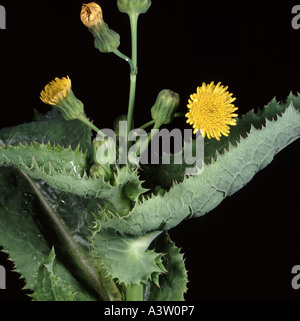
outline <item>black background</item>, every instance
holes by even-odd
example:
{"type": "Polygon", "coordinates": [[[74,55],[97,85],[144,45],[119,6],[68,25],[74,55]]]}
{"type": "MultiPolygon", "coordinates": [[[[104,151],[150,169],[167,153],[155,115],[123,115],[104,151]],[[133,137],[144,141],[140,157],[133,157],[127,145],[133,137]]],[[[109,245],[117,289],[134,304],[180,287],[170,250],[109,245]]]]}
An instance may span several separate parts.
{"type": "MultiPolygon", "coordinates": [[[[275,95],[278,100],[284,100],[290,92],[297,93],[300,88],[300,62],[299,58],[300,40],[300,30],[294,30],[291,25],[293,7],[297,2],[280,1],[266,2],[253,2],[152,0],[153,4],[148,13],[139,18],[139,69],[135,118],[135,128],[150,120],[150,109],[160,89],[169,88],[180,93],[182,103],[179,111],[185,111],[188,98],[202,82],[221,81],[234,94],[240,115],[253,108],[263,108],[275,95]]],[[[245,187],[234,195],[224,200],[220,206],[204,217],[184,222],[169,232],[172,238],[185,255],[189,281],[186,300],[299,300],[300,292],[292,289],[291,285],[293,265],[300,264],[299,201],[299,181],[300,141],[289,146],[278,155],[270,165],[261,172],[245,187]]],[[[70,76],[74,93],[84,102],[86,114],[101,128],[111,128],[114,118],[121,113],[126,113],[129,87],[127,64],[112,54],[102,54],[93,47],[92,36],[82,24],[79,18],[82,1],[0,1],[7,11],[7,29],[0,31],[0,92],[0,128],[31,121],[34,108],[41,112],[46,112],[50,109],[39,100],[39,94],[45,85],[55,77],[70,76]]],[[[121,35],[121,51],[130,55],[130,38],[128,18],[117,10],[116,1],[102,0],[101,4],[106,22],[121,35]]],[[[1,300],[26,300],[24,292],[20,291],[23,285],[16,273],[8,272],[7,290],[0,290],[1,300]]],[[[12,264],[5,260],[3,252],[0,256],[0,264],[11,270],[12,264]]],[[[174,127],[187,128],[185,120],[176,120],[174,127]]]]}

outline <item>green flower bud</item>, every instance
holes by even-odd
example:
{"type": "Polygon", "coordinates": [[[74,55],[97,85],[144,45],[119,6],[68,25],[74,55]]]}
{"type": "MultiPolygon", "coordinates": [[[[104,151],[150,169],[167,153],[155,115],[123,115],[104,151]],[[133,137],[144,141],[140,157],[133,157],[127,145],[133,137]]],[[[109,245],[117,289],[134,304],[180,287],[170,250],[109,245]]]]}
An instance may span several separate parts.
{"type": "Polygon", "coordinates": [[[115,162],[116,158],[116,146],[115,142],[112,138],[108,137],[107,137],[103,140],[94,139],[93,142],[93,159],[95,163],[106,165],[107,164],[111,164],[115,162]]]}
{"type": "Polygon", "coordinates": [[[105,21],[104,23],[101,6],[93,2],[88,4],[83,4],[81,12],[81,20],[85,26],[87,26],[94,37],[94,44],[97,49],[104,53],[109,53],[115,51],[119,47],[120,43],[120,38],[119,34],[109,28],[105,21]]]}
{"type": "Polygon", "coordinates": [[[105,53],[109,53],[114,51],[119,47],[120,43],[120,36],[114,31],[108,28],[107,24],[104,23],[99,29],[91,29],[91,31],[95,38],[94,43],[95,48],[99,50],[100,52],[105,53]]]}
{"type": "Polygon", "coordinates": [[[129,15],[134,13],[137,14],[146,13],[151,5],[151,0],[118,0],[117,3],[119,11],[125,13],[129,14],[129,15]]]}
{"type": "Polygon", "coordinates": [[[94,164],[90,169],[90,176],[93,178],[100,179],[102,176],[106,182],[110,180],[112,177],[112,173],[109,165],[94,164]]]}
{"type": "Polygon", "coordinates": [[[169,124],[173,120],[175,112],[177,109],[179,105],[180,101],[180,97],[177,93],[170,90],[162,90],[158,95],[158,96],[154,105],[151,110],[151,114],[154,121],[155,119],[155,124],[159,127],[164,124],[169,124]]]}
{"type": "Polygon", "coordinates": [[[102,143],[104,142],[98,140],[95,138],[92,143],[93,151],[93,159],[94,163],[98,163],[97,160],[97,151],[101,144],[102,143]]]}
{"type": "Polygon", "coordinates": [[[164,196],[164,195],[166,192],[167,191],[160,186],[161,185],[156,185],[153,190],[153,194],[156,195],[164,196]]]}

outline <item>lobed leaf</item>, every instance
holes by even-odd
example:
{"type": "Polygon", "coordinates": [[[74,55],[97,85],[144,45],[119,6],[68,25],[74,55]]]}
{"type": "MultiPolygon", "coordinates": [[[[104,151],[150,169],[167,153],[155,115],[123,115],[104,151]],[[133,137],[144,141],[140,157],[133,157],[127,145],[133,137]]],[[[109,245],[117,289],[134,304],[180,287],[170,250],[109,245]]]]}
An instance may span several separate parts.
{"type": "Polygon", "coordinates": [[[39,266],[36,274],[33,288],[34,292],[31,296],[34,300],[39,301],[75,301],[75,293],[72,292],[71,288],[71,284],[68,284],[55,274],[54,270],[55,258],[55,254],[53,247],[49,255],[39,266]]]}
{"type": "Polygon", "coordinates": [[[121,235],[116,232],[108,231],[99,231],[91,240],[91,246],[94,252],[94,256],[100,258],[108,273],[113,279],[117,279],[119,283],[123,283],[128,285],[144,283],[145,284],[152,279],[154,273],[160,273],[165,272],[164,268],[160,265],[161,258],[161,254],[146,250],[152,241],[159,233],[155,232],[141,237],[136,237],[121,235]]]}
{"type": "Polygon", "coordinates": [[[162,262],[167,272],[162,274],[159,277],[159,287],[153,282],[149,282],[146,287],[144,297],[145,301],[184,301],[184,294],[187,290],[187,274],[184,263],[183,256],[180,251],[170,239],[167,233],[161,235],[151,244],[151,248],[162,253],[166,253],[162,258],[162,262]]]}
{"type": "MultiPolygon", "coordinates": [[[[26,281],[25,289],[34,289],[38,271],[49,255],[51,247],[46,240],[39,227],[37,220],[33,195],[28,192],[28,183],[20,173],[14,169],[10,168],[6,169],[0,167],[0,243],[13,261],[15,265],[15,269],[26,281]]],[[[66,283],[72,285],[72,291],[77,293],[76,300],[95,300],[95,297],[87,292],[85,288],[76,280],[68,269],[58,260],[56,260],[56,276],[66,283]]],[[[39,299],[37,295],[35,299],[39,299]]]]}
{"type": "MultiPolygon", "coordinates": [[[[288,97],[286,102],[278,103],[274,98],[270,103],[265,106],[265,108],[256,112],[253,109],[241,117],[237,119],[237,125],[231,127],[230,134],[229,136],[222,136],[220,140],[204,138],[204,163],[207,165],[217,160],[218,155],[223,154],[227,151],[231,145],[237,146],[240,141],[241,137],[246,138],[248,135],[252,127],[259,129],[266,125],[266,120],[275,120],[284,113],[291,103],[292,101],[296,110],[300,111],[300,95],[296,96],[290,94],[288,97]]],[[[157,165],[145,166],[144,169],[146,180],[154,186],[159,185],[168,190],[172,186],[174,181],[181,182],[185,177],[185,171],[187,167],[193,167],[184,163],[184,158],[182,164],[174,164],[174,155],[171,155],[171,160],[169,165],[159,164],[157,165]]]]}
{"type": "MultiPolygon", "coordinates": [[[[265,124],[260,128],[256,128],[250,123],[250,131],[244,137],[240,135],[239,142],[235,145],[229,144],[228,150],[224,149],[224,154],[217,153],[217,160],[213,160],[209,165],[204,166],[203,172],[199,175],[192,176],[183,180],[181,184],[175,184],[163,197],[159,196],[153,196],[149,199],[135,206],[128,216],[121,218],[113,217],[102,223],[103,228],[111,228],[122,233],[134,235],[140,235],[157,230],[166,231],[180,223],[183,219],[201,216],[213,209],[227,196],[231,195],[237,191],[250,181],[255,174],[269,164],[277,153],[300,136],[300,114],[291,101],[290,104],[281,115],[275,113],[272,121],[265,117],[265,124]]],[[[267,114],[268,108],[265,113],[267,114]]]]}
{"type": "Polygon", "coordinates": [[[53,147],[51,144],[44,144],[33,143],[30,145],[21,145],[15,146],[9,145],[5,147],[0,147],[0,166],[12,166],[30,172],[31,169],[37,168],[41,171],[47,173],[54,171],[58,173],[71,173],[75,176],[81,177],[82,176],[87,165],[86,159],[86,155],[77,149],[75,151],[70,148],[66,149],[58,145],[53,147]]]}
{"type": "Polygon", "coordinates": [[[15,146],[20,144],[31,144],[32,142],[36,142],[42,144],[50,142],[53,145],[58,144],[65,148],[71,147],[72,149],[76,149],[79,145],[84,152],[90,153],[91,145],[91,131],[88,126],[87,126],[78,120],[70,121],[66,121],[58,110],[52,109],[51,111],[44,115],[37,114],[34,120],[30,123],[26,123],[11,127],[0,129],[0,146],[11,145],[15,146]]]}

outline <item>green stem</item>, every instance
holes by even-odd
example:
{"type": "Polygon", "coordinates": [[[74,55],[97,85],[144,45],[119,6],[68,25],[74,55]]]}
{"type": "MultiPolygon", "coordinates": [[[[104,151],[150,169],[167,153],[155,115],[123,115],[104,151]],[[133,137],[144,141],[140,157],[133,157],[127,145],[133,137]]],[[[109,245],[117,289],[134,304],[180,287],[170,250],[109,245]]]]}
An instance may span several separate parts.
{"type": "Polygon", "coordinates": [[[152,120],[148,122],[141,126],[140,129],[145,129],[153,125],[154,123],[155,125],[155,120],[152,120]]]}
{"type": "Polygon", "coordinates": [[[144,285],[142,284],[136,285],[138,284],[133,284],[135,285],[128,285],[126,288],[126,301],[143,301],[144,291],[144,285]]]}
{"type": "Polygon", "coordinates": [[[131,32],[132,50],[132,61],[135,68],[135,69],[134,73],[137,74],[137,34],[138,16],[140,16],[136,13],[131,13],[129,16],[130,20],[131,32]]]}
{"type": "MultiPolygon", "coordinates": [[[[155,120],[152,120],[148,122],[141,126],[140,129],[145,129],[153,125],[154,123],[155,125],[155,120]]],[[[185,113],[175,113],[174,118],[182,117],[185,116],[185,113]]]]}
{"type": "Polygon", "coordinates": [[[131,30],[132,52],[132,57],[133,69],[131,70],[130,79],[130,83],[129,100],[127,118],[127,139],[128,143],[127,145],[129,151],[130,146],[130,142],[128,141],[128,137],[129,133],[133,128],[133,118],[135,103],[136,89],[137,67],[137,30],[138,18],[138,14],[134,13],[133,13],[129,15],[130,21],[131,30]]]}
{"type": "Polygon", "coordinates": [[[82,115],[78,117],[78,121],[79,120],[88,126],[96,132],[103,137],[106,137],[106,135],[98,128],[91,122],[88,120],[86,116],[82,114],[82,115]]]}
{"type": "Polygon", "coordinates": [[[175,113],[174,116],[176,118],[180,117],[184,117],[186,113],[184,112],[180,112],[182,113],[175,113]]]}
{"type": "Polygon", "coordinates": [[[113,52],[113,53],[117,55],[119,57],[126,61],[127,61],[130,66],[131,73],[135,72],[134,71],[134,66],[132,60],[128,57],[122,53],[117,49],[113,52]]]}
{"type": "MultiPolygon", "coordinates": [[[[129,101],[127,117],[127,135],[133,128],[133,116],[135,103],[136,87],[136,75],[134,74],[130,74],[130,84],[129,101]]],[[[128,148],[130,147],[128,141],[128,148]]]]}
{"type": "MultiPolygon", "coordinates": [[[[149,144],[154,136],[152,131],[151,131],[148,136],[147,141],[145,141],[141,147],[137,152],[137,157],[144,153],[144,151],[148,148],[149,144]]],[[[154,124],[153,128],[151,129],[158,129],[162,126],[159,124],[154,124]]]]}

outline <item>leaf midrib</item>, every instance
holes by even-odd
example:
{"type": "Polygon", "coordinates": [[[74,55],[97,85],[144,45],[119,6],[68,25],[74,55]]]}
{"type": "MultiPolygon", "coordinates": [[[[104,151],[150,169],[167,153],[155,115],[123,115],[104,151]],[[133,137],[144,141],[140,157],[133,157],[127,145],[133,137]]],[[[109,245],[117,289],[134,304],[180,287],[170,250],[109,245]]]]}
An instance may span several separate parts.
{"type": "MultiPolygon", "coordinates": [[[[101,291],[99,285],[100,283],[98,274],[85,254],[78,244],[76,242],[59,216],[53,209],[48,202],[33,180],[24,172],[20,170],[21,174],[22,174],[29,184],[32,190],[36,196],[42,209],[43,213],[52,226],[50,226],[54,232],[56,237],[59,239],[60,243],[64,245],[64,257],[70,261],[74,267],[71,272],[73,272],[75,277],[80,280],[83,285],[99,297],[101,297],[101,291]]],[[[41,223],[42,219],[39,216],[39,222],[41,223]]]]}

